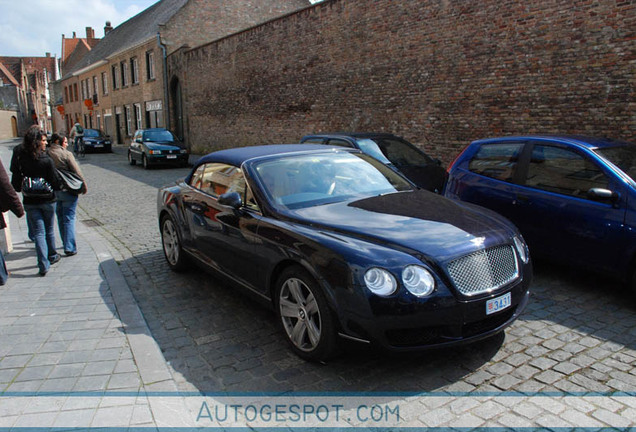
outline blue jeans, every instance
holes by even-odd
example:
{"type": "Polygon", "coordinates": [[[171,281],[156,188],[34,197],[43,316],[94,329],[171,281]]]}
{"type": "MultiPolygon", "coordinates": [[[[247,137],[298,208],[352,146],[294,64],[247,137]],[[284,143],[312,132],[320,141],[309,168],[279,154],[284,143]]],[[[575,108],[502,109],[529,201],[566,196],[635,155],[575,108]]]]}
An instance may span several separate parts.
{"type": "Polygon", "coordinates": [[[24,204],[27,220],[31,227],[36,249],[39,271],[43,273],[47,272],[50,267],[50,263],[49,259],[57,255],[55,243],[55,235],[54,231],[55,219],[55,202],[40,204],[24,204]]]}
{"type": "Polygon", "coordinates": [[[0,252],[0,285],[4,285],[6,282],[8,278],[8,273],[6,267],[5,261],[1,249],[0,252]]]}
{"type": "Polygon", "coordinates": [[[76,210],[78,202],[78,196],[64,191],[56,191],[57,205],[56,211],[59,230],[65,252],[77,252],[75,231],[76,217],[76,210]]]}

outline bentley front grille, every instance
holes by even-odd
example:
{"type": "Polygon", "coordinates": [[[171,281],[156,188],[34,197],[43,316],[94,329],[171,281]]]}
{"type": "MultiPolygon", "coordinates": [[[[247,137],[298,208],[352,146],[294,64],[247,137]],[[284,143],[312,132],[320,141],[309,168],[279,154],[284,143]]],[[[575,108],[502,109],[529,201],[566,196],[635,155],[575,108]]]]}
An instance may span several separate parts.
{"type": "Polygon", "coordinates": [[[498,289],[516,279],[519,275],[518,264],[513,246],[509,245],[504,245],[478,251],[459,258],[450,262],[447,267],[448,271],[455,286],[461,294],[468,296],[472,296],[498,289]]]}

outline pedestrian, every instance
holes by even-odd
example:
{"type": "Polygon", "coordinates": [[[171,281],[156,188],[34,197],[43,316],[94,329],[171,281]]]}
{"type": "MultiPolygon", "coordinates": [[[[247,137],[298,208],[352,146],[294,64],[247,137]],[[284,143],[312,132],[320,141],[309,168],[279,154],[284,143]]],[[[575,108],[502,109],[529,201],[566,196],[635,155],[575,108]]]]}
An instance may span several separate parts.
{"type": "MultiPolygon", "coordinates": [[[[6,228],[6,224],[3,213],[10,210],[19,218],[25,214],[23,206],[16,191],[12,186],[7,173],[3,165],[0,162],[0,230],[4,230],[6,228]]],[[[8,273],[3,255],[0,248],[0,285],[4,285],[8,278],[8,273]]]]}
{"type": "Polygon", "coordinates": [[[83,128],[80,124],[79,122],[76,122],[72,128],[70,133],[70,137],[73,141],[74,146],[73,150],[76,155],[78,154],[79,148],[79,143],[83,138],[84,133],[83,128]]]}
{"type": "MultiPolygon", "coordinates": [[[[64,189],[64,186],[61,190],[56,192],[56,201],[57,199],[56,211],[58,222],[58,226],[63,245],[64,252],[66,256],[71,256],[77,254],[76,238],[75,234],[76,216],[76,210],[78,202],[78,194],[64,189]]],[[[51,138],[51,142],[48,153],[54,163],[56,168],[72,172],[76,174],[82,179],[83,183],[82,188],[79,193],[84,195],[87,191],[86,182],[80,168],[71,152],[67,150],[68,144],[68,140],[66,136],[59,134],[53,134],[51,138]]]]}
{"type": "Polygon", "coordinates": [[[59,261],[61,256],[56,252],[54,227],[55,221],[55,195],[52,191],[49,195],[33,196],[25,193],[22,187],[25,178],[36,179],[44,179],[38,183],[46,182],[53,191],[60,190],[61,182],[57,175],[54,163],[46,153],[47,137],[39,126],[33,125],[27,130],[22,144],[14,148],[10,167],[12,174],[11,182],[15,190],[23,192],[23,204],[26,211],[27,220],[31,225],[37,256],[37,261],[40,275],[45,276],[51,265],[59,261]]]}

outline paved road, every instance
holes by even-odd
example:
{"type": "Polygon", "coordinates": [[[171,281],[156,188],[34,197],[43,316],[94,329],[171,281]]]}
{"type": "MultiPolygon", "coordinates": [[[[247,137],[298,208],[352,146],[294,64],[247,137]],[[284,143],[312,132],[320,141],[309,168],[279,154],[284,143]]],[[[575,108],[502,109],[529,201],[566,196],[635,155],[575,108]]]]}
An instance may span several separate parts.
{"type": "MultiPolygon", "coordinates": [[[[467,347],[407,356],[393,356],[349,346],[343,355],[325,365],[305,363],[289,351],[271,313],[237,292],[233,287],[197,269],[185,274],[173,274],[164,264],[156,215],[156,188],[188,173],[187,169],[145,169],[128,165],[122,147],[113,154],[90,154],[80,163],[88,181],[89,194],[80,198],[80,218],[94,225],[110,244],[154,336],[172,369],[180,390],[211,392],[381,392],[400,393],[445,392],[481,394],[503,394],[514,392],[566,395],[597,395],[593,402],[565,397],[556,401],[516,405],[498,399],[488,403],[471,405],[470,401],[425,402],[428,414],[418,422],[429,426],[446,425],[449,418],[464,413],[474,419],[474,424],[514,425],[528,419],[538,424],[552,425],[557,419],[564,425],[623,426],[634,425],[636,420],[636,318],[634,303],[618,285],[601,277],[556,268],[540,263],[536,266],[531,302],[523,316],[501,336],[467,347]],[[627,392],[627,398],[618,397],[615,392],[627,392]]],[[[422,413],[400,413],[407,418],[418,418],[422,413]]]]}

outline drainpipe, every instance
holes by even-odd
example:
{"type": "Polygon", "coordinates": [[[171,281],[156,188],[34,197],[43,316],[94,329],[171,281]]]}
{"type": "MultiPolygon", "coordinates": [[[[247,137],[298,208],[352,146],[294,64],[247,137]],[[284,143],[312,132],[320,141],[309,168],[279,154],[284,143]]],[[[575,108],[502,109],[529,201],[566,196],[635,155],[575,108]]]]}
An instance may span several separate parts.
{"type": "Polygon", "coordinates": [[[170,122],[169,99],[169,95],[167,71],[167,50],[165,44],[162,43],[161,40],[160,32],[157,32],[157,41],[162,50],[163,79],[164,93],[164,110],[165,116],[166,129],[170,130],[170,122]]]}

